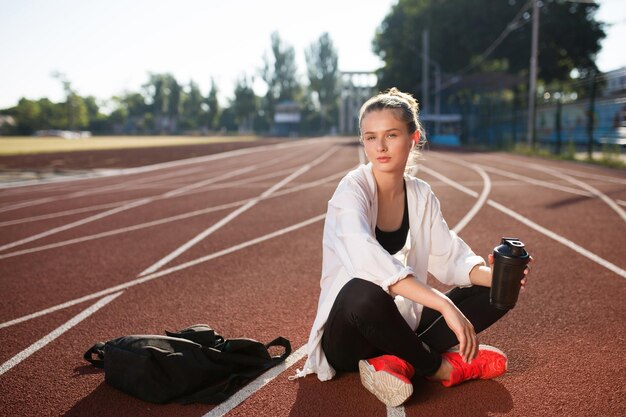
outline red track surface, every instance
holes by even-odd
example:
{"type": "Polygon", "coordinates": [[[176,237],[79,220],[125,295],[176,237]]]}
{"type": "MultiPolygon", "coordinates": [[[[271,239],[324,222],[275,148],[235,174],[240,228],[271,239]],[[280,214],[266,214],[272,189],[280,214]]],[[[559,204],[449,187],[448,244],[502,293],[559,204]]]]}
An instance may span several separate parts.
{"type": "MultiPolygon", "coordinates": [[[[317,220],[292,231],[254,243],[249,241],[322,215],[340,176],[359,163],[358,147],[335,139],[278,143],[203,161],[182,161],[177,166],[118,176],[0,189],[0,341],[0,416],[203,416],[214,407],[203,405],[150,405],[119,392],[103,383],[103,373],[84,363],[82,353],[94,343],[129,333],[158,333],[197,323],[208,323],[227,337],[247,336],[266,342],[280,335],[291,340],[294,360],[299,357],[315,313],[319,288],[322,221],[317,220]],[[206,230],[224,224],[162,265],[154,266],[147,282],[137,283],[138,275],[206,230]],[[239,208],[314,160],[318,163],[245,210],[239,208]],[[63,327],[47,345],[39,341],[110,295],[95,312],[69,328],[63,327]],[[247,246],[198,263],[193,261],[246,242],[247,246]],[[211,183],[214,179],[251,166],[252,170],[211,183]],[[76,301],[33,317],[29,315],[72,301],[76,301]],[[180,195],[164,195],[198,183],[180,195]],[[116,212],[111,210],[134,201],[135,206],[116,212]],[[238,210],[243,212],[225,224],[222,220],[238,210]],[[210,207],[239,202],[214,211],[210,207]]],[[[388,410],[361,386],[357,374],[344,374],[324,384],[312,376],[292,382],[287,380],[303,362],[302,358],[263,387],[249,385],[250,397],[230,410],[228,402],[221,407],[231,416],[423,415],[626,416],[626,217],[626,173],[620,171],[499,154],[462,154],[428,151],[419,176],[429,182],[440,199],[447,222],[453,228],[474,206],[483,191],[487,199],[459,234],[484,257],[502,236],[519,235],[535,258],[528,289],[514,310],[479,337],[480,341],[498,346],[509,355],[509,373],[493,381],[474,381],[449,390],[428,381],[416,381],[414,396],[400,409],[388,410]],[[504,212],[507,208],[528,219],[524,222],[504,212]],[[564,239],[576,244],[577,252],[564,239]]]]}

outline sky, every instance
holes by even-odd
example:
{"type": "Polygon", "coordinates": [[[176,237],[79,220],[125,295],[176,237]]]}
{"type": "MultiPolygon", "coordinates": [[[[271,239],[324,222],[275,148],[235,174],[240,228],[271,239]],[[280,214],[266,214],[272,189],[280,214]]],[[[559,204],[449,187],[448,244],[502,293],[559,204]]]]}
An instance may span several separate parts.
{"type": "MultiPolygon", "coordinates": [[[[22,97],[33,99],[47,97],[54,101],[62,101],[64,97],[61,83],[51,75],[56,71],[64,74],[81,96],[92,95],[101,100],[130,91],[138,91],[148,78],[148,73],[172,73],[180,84],[188,84],[191,79],[198,84],[203,94],[207,95],[212,78],[217,82],[221,102],[225,103],[231,97],[236,80],[244,75],[256,77],[255,89],[259,94],[263,87],[258,75],[263,63],[263,56],[270,53],[270,34],[276,30],[285,42],[294,47],[301,79],[305,79],[305,49],[327,31],[338,50],[340,71],[372,71],[383,65],[371,48],[374,33],[396,0],[177,0],[0,0],[0,108],[12,107],[22,97]]],[[[596,19],[610,24],[596,63],[602,72],[626,67],[626,0],[601,0],[596,19]]]]}

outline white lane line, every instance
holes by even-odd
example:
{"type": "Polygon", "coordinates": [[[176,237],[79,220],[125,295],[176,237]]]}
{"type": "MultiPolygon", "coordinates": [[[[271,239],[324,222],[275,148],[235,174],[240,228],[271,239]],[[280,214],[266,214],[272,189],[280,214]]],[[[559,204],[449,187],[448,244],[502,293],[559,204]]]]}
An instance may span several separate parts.
{"type": "MultiPolygon", "coordinates": [[[[27,243],[67,230],[110,216],[118,213],[150,203],[159,199],[168,198],[172,196],[167,193],[151,197],[140,199],[106,211],[90,216],[86,218],[57,227],[4,245],[0,246],[0,251],[8,249],[27,243]]],[[[250,171],[253,167],[246,167],[239,170],[233,171],[201,182],[205,185],[210,182],[214,182],[228,178],[250,171]]],[[[188,186],[193,187],[195,183],[188,186]]]]}
{"type": "Polygon", "coordinates": [[[251,200],[202,232],[140,273],[139,277],[147,275],[156,271],[216,231],[240,215],[254,206],[262,200],[270,196],[276,191],[291,181],[325,160],[334,152],[336,148],[332,147],[322,155],[311,162],[303,166],[271,187],[255,198],[251,200]]]}
{"type": "MultiPolygon", "coordinates": [[[[175,221],[181,220],[217,211],[240,206],[248,202],[253,199],[245,199],[237,201],[181,214],[156,220],[94,234],[31,248],[4,254],[0,254],[0,260],[12,257],[33,253],[56,248],[111,236],[160,225],[175,221]]],[[[264,199],[271,199],[286,195],[325,184],[346,174],[343,171],[312,182],[300,184],[272,194],[264,199]]]]}
{"type": "Polygon", "coordinates": [[[420,169],[428,174],[437,178],[444,183],[449,185],[475,198],[478,198],[478,193],[466,187],[461,184],[456,182],[449,178],[425,166],[421,166],[420,169]]]}
{"type": "MultiPolygon", "coordinates": [[[[0,227],[54,218],[77,214],[84,212],[93,211],[100,209],[108,208],[122,205],[137,200],[135,199],[131,199],[104,204],[91,206],[75,209],[61,211],[44,215],[29,217],[8,221],[0,222],[0,227]]],[[[259,186],[263,184],[258,182],[258,180],[272,178],[291,171],[290,169],[279,171],[257,176],[255,176],[252,180],[225,182],[215,185],[205,186],[204,188],[192,190],[181,194],[185,196],[217,189],[231,187],[244,184],[249,185],[255,185],[259,186]]],[[[125,192],[131,189],[125,188],[125,192]]]]}
{"type": "Polygon", "coordinates": [[[593,194],[582,190],[570,187],[563,186],[549,182],[528,177],[520,174],[508,172],[500,169],[485,165],[479,165],[485,170],[496,174],[522,182],[564,192],[588,197],[593,197],[593,194]]]}
{"type": "Polygon", "coordinates": [[[208,261],[243,249],[248,247],[291,232],[318,222],[326,218],[324,213],[306,220],[262,236],[230,247],[226,249],[207,255],[167,269],[108,288],[52,307],[18,318],[0,324],[0,328],[4,328],[72,306],[92,299],[101,297],[111,293],[126,289],[152,280],[160,278],[179,271],[208,261]]]}
{"type": "MultiPolygon", "coordinates": [[[[279,375],[284,372],[294,364],[306,355],[306,344],[294,352],[286,359],[284,363],[260,376],[234,395],[228,400],[214,408],[202,417],[220,417],[226,414],[268,383],[279,375]]],[[[365,159],[360,146],[357,149],[359,157],[359,165],[365,163],[365,159]]],[[[321,216],[325,219],[325,214],[321,216]]]]}
{"type": "Polygon", "coordinates": [[[0,212],[10,211],[21,208],[30,207],[46,203],[65,200],[97,194],[102,194],[114,191],[125,190],[132,185],[138,185],[153,182],[163,178],[167,178],[185,175],[201,170],[201,167],[195,167],[195,168],[183,170],[179,172],[171,172],[151,177],[141,178],[130,180],[122,184],[118,183],[95,188],[83,189],[64,194],[60,194],[48,197],[41,198],[33,200],[27,200],[1,207],[0,212]]]}
{"type": "MultiPolygon", "coordinates": [[[[596,175],[573,171],[572,170],[547,167],[537,164],[521,164],[516,161],[512,164],[519,166],[522,166],[527,169],[528,168],[543,172],[576,185],[602,200],[626,222],[626,212],[617,204],[621,204],[622,200],[616,202],[598,189],[569,175],[563,173],[562,171],[569,172],[580,177],[589,178],[601,178],[615,180],[610,182],[616,182],[620,184],[626,184],[626,180],[620,180],[615,178],[596,175]]],[[[550,188],[556,188],[555,186],[550,188]]]]}
{"type": "Polygon", "coordinates": [[[61,211],[44,215],[41,215],[0,222],[0,227],[4,227],[19,224],[31,222],[41,220],[46,220],[54,218],[67,216],[75,214],[79,214],[92,211],[114,207],[134,200],[127,200],[120,202],[116,202],[97,205],[80,208],[61,211]]]}
{"type": "MultiPolygon", "coordinates": [[[[626,179],[619,178],[608,176],[595,174],[583,171],[578,171],[561,167],[553,167],[553,169],[579,177],[582,177],[586,179],[595,179],[604,183],[609,182],[620,184],[626,184],[626,179]]],[[[530,163],[527,161],[521,161],[518,159],[502,154],[497,156],[497,160],[502,162],[502,163],[514,165],[525,168],[531,167],[538,168],[545,168],[541,165],[536,163],[530,163]]],[[[493,161],[493,156],[478,155],[474,154],[475,158],[485,159],[489,161],[493,161]]],[[[532,158],[528,159],[537,160],[532,158]]]]}
{"type": "Polygon", "coordinates": [[[623,278],[626,278],[626,270],[619,267],[577,244],[554,232],[538,224],[518,213],[490,199],[487,204],[517,220],[531,228],[562,244],[589,259],[619,275],[623,278]]]}
{"type": "Polygon", "coordinates": [[[306,355],[306,344],[289,355],[284,362],[265,372],[236,393],[226,401],[217,406],[207,413],[202,417],[220,417],[224,415],[240,404],[257,391],[283,373],[306,355]]]}
{"type": "MultiPolygon", "coordinates": [[[[542,227],[513,211],[489,199],[488,204],[532,228],[541,232],[575,250],[576,247],[597,263],[610,268],[611,264],[560,236],[542,227]]],[[[232,403],[226,402],[207,413],[202,417],[210,417],[223,416],[254,393],[268,383],[256,380],[249,385],[255,384],[250,393],[246,392],[242,399],[235,399],[232,403]]],[[[427,168],[422,165],[420,168],[444,182],[465,193],[477,198],[479,194],[433,170],[427,168]]],[[[403,417],[406,415],[404,406],[398,407],[386,407],[387,416],[396,417],[403,417]]],[[[293,361],[295,362],[305,355],[306,344],[300,348],[295,352],[303,352],[293,361]]],[[[467,164],[474,169],[485,179],[484,172],[477,165],[471,164],[467,164]]],[[[486,182],[481,197],[485,194],[484,190],[488,188],[486,182]]],[[[621,270],[621,275],[625,277],[626,271],[621,270]]],[[[280,373],[284,372],[290,365],[285,367],[280,373]]],[[[458,223],[455,228],[459,227],[458,223]]]]}
{"type": "Polygon", "coordinates": [[[479,197],[476,202],[472,207],[453,229],[457,234],[471,221],[484,205],[489,195],[491,188],[491,181],[488,175],[479,167],[474,165],[461,163],[463,165],[468,166],[476,170],[481,176],[484,182],[482,191],[479,197]]]}
{"type": "MultiPolygon", "coordinates": [[[[522,215],[490,199],[487,204],[518,221],[546,236],[556,241],[617,274],[626,279],[626,270],[619,267],[558,234],[536,223],[522,215]]],[[[476,197],[477,193],[436,172],[429,170],[443,181],[465,193],[476,197]]]]}
{"type": "Polygon", "coordinates": [[[12,188],[63,182],[106,177],[136,174],[149,172],[161,169],[172,168],[179,166],[205,162],[243,155],[260,151],[264,151],[284,148],[289,147],[296,147],[313,143],[333,141],[333,138],[313,138],[300,140],[293,142],[256,146],[209,155],[178,160],[132,168],[128,168],[103,172],[98,172],[83,176],[56,178],[41,180],[25,181],[18,184],[13,183],[9,184],[0,183],[0,189],[12,188]]]}
{"type": "MultiPolygon", "coordinates": [[[[608,176],[589,173],[588,172],[578,171],[560,167],[552,167],[552,169],[575,176],[580,177],[587,179],[595,179],[604,183],[609,182],[624,185],[626,185],[626,179],[619,178],[608,176]]],[[[539,164],[533,163],[529,165],[530,167],[544,169],[545,167],[539,164]]],[[[526,166],[522,163],[516,161],[516,165],[521,166],[526,166]]]]}
{"type": "MultiPolygon", "coordinates": [[[[565,186],[529,177],[516,173],[509,172],[490,166],[480,164],[479,166],[486,171],[515,180],[515,182],[507,183],[496,181],[492,181],[492,185],[507,185],[509,186],[519,184],[522,182],[568,193],[592,198],[596,198],[594,194],[588,191],[584,191],[579,189],[565,186]]],[[[622,206],[626,206],[626,201],[620,200],[615,200],[616,203],[622,206]]]]}
{"type": "Polygon", "coordinates": [[[387,406],[386,411],[387,409],[387,416],[390,417],[405,417],[406,415],[404,406],[393,407],[387,406]]]}
{"type": "Polygon", "coordinates": [[[610,198],[599,190],[584,182],[578,180],[568,175],[561,173],[556,170],[544,168],[534,168],[550,174],[559,178],[563,179],[576,185],[588,191],[599,198],[604,202],[621,217],[624,222],[626,222],[626,212],[610,198]]]}
{"type": "MultiPolygon", "coordinates": [[[[119,191],[129,191],[139,186],[145,186],[141,189],[147,189],[146,185],[152,186],[165,184],[160,181],[164,179],[169,181],[173,178],[184,177],[185,184],[189,182],[189,174],[193,174],[199,171],[206,171],[206,167],[201,166],[177,170],[173,172],[167,172],[157,175],[146,177],[131,179],[125,182],[112,184],[95,188],[82,189],[69,193],[22,202],[0,208],[0,212],[3,212],[25,207],[37,205],[50,202],[54,202],[87,196],[97,194],[104,194],[119,191]]],[[[202,178],[210,177],[217,174],[217,172],[204,172],[202,178]]],[[[290,157],[289,155],[284,155],[279,158],[275,158],[273,162],[281,161],[290,157]]],[[[257,168],[271,164],[267,162],[255,165],[257,168]]],[[[219,169],[218,172],[226,171],[230,171],[233,168],[219,169]]],[[[119,201],[119,205],[129,201],[134,201],[138,199],[119,201]]],[[[172,185],[169,189],[176,189],[181,185],[172,185]]]]}
{"type": "Polygon", "coordinates": [[[41,339],[31,345],[1,365],[0,366],[0,376],[51,342],[88,317],[112,301],[124,292],[119,290],[119,292],[109,295],[103,298],[90,307],[85,310],[41,339]]]}

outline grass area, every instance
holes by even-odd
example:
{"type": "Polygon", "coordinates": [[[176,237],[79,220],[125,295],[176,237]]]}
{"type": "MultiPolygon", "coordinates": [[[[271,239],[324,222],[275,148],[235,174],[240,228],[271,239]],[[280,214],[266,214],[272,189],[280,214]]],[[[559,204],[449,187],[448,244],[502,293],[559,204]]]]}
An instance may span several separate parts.
{"type": "Polygon", "coordinates": [[[229,142],[256,141],[258,137],[250,135],[248,136],[218,136],[210,137],[188,136],[106,136],[81,139],[66,139],[55,137],[0,137],[0,155],[10,155],[44,153],[115,149],[191,145],[229,142]]]}
{"type": "Polygon", "coordinates": [[[517,144],[512,150],[513,153],[530,156],[535,156],[558,160],[563,160],[584,162],[611,168],[626,169],[626,158],[621,153],[620,145],[602,145],[601,150],[593,152],[591,159],[586,152],[576,152],[571,142],[559,156],[546,149],[536,148],[534,149],[525,145],[517,144]]]}

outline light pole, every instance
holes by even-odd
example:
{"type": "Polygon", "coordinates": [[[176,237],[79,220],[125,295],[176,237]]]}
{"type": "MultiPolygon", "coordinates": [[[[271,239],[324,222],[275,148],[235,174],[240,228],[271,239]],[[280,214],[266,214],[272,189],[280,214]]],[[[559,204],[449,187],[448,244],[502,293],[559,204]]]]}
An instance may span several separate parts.
{"type": "Polygon", "coordinates": [[[534,148],[535,142],[535,104],[536,94],[537,72],[538,41],[539,31],[539,0],[532,0],[532,33],[531,48],[529,90],[528,113],[527,136],[527,145],[534,148]]]}

